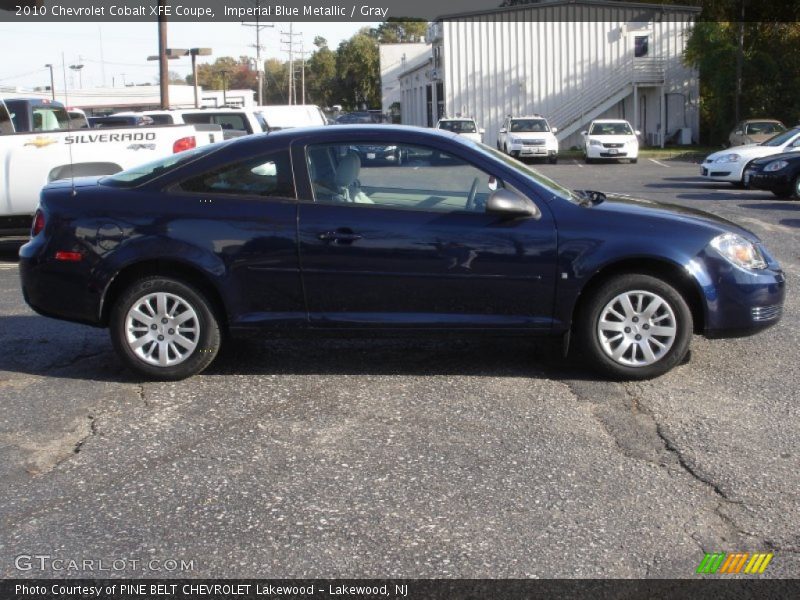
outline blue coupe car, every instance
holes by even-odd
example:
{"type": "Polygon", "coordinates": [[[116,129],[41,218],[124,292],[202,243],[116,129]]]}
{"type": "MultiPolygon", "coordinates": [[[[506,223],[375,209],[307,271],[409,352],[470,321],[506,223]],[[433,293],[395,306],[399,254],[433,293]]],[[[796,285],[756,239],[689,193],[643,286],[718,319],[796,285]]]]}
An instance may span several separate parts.
{"type": "Polygon", "coordinates": [[[114,347],[129,366],[152,379],[176,380],[201,372],[212,362],[226,333],[361,333],[413,335],[434,332],[460,336],[479,333],[556,336],[606,375],[620,379],[644,379],[664,373],[686,358],[693,332],[719,338],[752,334],[779,321],[785,292],[784,274],[756,236],[731,222],[694,210],[594,192],[569,190],[501,152],[450,133],[414,128],[359,125],[295,130],[248,137],[191,150],[108,177],[56,181],[44,188],[29,242],[20,250],[22,287],[26,301],[40,314],[109,328],[114,347]],[[401,165],[363,163],[352,147],[390,147],[404,157],[401,165]]]}

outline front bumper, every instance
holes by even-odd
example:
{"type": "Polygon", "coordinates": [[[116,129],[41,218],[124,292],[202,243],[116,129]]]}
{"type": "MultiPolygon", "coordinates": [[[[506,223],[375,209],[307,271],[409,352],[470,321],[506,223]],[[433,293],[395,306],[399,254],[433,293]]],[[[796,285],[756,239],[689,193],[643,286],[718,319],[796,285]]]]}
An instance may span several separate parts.
{"type": "Polygon", "coordinates": [[[548,147],[545,145],[535,145],[513,144],[509,146],[509,152],[513,157],[532,158],[547,158],[557,156],[558,152],[558,148],[548,147]]]}
{"type": "Polygon", "coordinates": [[[744,166],[741,162],[727,163],[715,163],[705,162],[701,164],[700,175],[703,179],[714,181],[718,181],[738,183],[742,181],[742,173],[744,166]]]}
{"type": "Polygon", "coordinates": [[[627,158],[629,159],[638,158],[638,147],[633,147],[629,145],[623,145],[622,147],[612,148],[608,148],[603,146],[589,145],[586,149],[586,154],[588,158],[595,159],[614,159],[627,158]]]}
{"type": "Polygon", "coordinates": [[[778,171],[770,172],[766,172],[750,169],[746,169],[744,174],[743,181],[748,187],[761,190],[776,191],[787,191],[791,189],[792,179],[787,172],[778,171]]]}
{"type": "Polygon", "coordinates": [[[755,334],[776,324],[781,319],[785,297],[786,281],[784,273],[773,259],[768,259],[768,268],[761,270],[746,270],[735,267],[723,259],[707,255],[706,263],[710,268],[700,278],[705,298],[706,310],[705,336],[711,338],[739,337],[755,334]]]}

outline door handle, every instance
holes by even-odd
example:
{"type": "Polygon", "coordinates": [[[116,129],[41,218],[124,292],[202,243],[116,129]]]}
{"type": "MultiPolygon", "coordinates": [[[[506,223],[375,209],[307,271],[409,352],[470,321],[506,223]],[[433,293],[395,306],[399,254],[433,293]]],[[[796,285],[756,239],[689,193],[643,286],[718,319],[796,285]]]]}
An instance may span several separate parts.
{"type": "Polygon", "coordinates": [[[319,233],[317,236],[319,240],[327,243],[346,244],[350,244],[363,238],[363,236],[355,233],[348,228],[341,228],[334,231],[328,231],[319,233]]]}

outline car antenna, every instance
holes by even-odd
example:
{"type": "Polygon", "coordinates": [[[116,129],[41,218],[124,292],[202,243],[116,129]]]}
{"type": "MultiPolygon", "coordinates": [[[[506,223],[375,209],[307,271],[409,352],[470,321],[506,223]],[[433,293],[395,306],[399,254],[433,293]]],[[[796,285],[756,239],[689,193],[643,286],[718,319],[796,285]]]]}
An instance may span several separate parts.
{"type": "MultiPolygon", "coordinates": [[[[72,146],[71,140],[68,144],[68,149],[70,165],[71,193],[73,197],[77,195],[75,185],[74,164],[72,146]]],[[[65,112],[69,105],[68,90],[66,76],[66,72],[64,52],[62,50],[62,72],[64,88],[64,100],[65,112]]],[[[71,132],[71,120],[67,111],[67,130],[71,132]]]]}

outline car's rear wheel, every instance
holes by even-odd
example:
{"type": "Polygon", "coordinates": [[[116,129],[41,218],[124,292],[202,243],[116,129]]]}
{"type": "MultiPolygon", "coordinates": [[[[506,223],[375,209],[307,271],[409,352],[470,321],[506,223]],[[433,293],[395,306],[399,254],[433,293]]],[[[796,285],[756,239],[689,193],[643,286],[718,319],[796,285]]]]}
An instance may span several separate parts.
{"type": "Polygon", "coordinates": [[[136,281],[121,294],[111,311],[109,327],[112,342],[116,350],[125,363],[134,370],[152,379],[165,380],[179,380],[199,373],[213,361],[219,349],[221,338],[220,329],[211,304],[201,292],[184,282],[167,277],[153,276],[136,281]]]}
{"type": "Polygon", "coordinates": [[[800,175],[798,175],[795,179],[793,185],[792,197],[795,199],[800,199],[800,175]]]}
{"type": "Polygon", "coordinates": [[[578,316],[577,331],[582,342],[581,346],[592,366],[614,379],[629,380],[647,379],[664,374],[682,361],[689,349],[693,327],[692,314],[682,295],[666,281],[645,274],[628,274],[614,277],[602,284],[587,300],[578,316]]]}

